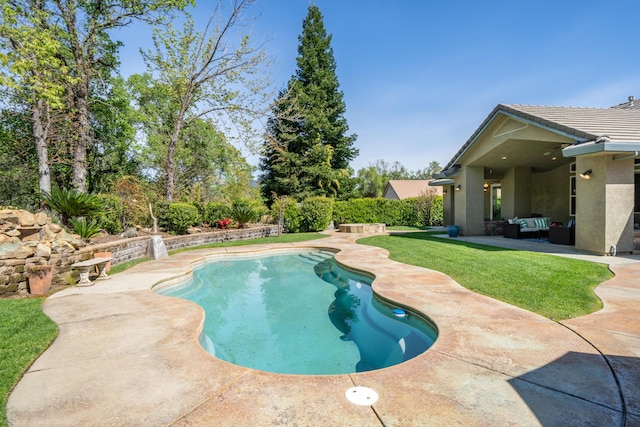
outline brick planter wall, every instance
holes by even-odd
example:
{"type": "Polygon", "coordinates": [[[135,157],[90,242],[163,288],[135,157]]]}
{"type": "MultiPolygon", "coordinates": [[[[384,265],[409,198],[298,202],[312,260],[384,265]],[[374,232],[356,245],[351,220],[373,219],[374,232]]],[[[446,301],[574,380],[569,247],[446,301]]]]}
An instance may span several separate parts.
{"type": "MultiPolygon", "coordinates": [[[[18,295],[24,295],[28,294],[27,273],[28,269],[35,265],[50,265],[54,267],[54,280],[62,274],[70,272],[72,264],[92,258],[94,252],[112,252],[112,266],[131,260],[147,256],[148,247],[151,239],[148,235],[144,237],[130,238],[103,244],[86,246],[74,252],[59,254],[51,254],[48,258],[43,256],[33,256],[22,259],[0,259],[0,298],[18,295]]],[[[210,243],[245,240],[278,235],[279,225],[267,225],[243,229],[234,229],[212,232],[169,237],[163,240],[168,250],[197,246],[210,243]]]]}

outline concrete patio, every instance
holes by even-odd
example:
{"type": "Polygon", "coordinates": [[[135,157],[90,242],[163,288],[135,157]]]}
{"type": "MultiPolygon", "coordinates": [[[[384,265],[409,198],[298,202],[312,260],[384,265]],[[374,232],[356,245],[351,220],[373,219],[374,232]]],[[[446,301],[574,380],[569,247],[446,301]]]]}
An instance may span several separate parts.
{"type": "MultiPolygon", "coordinates": [[[[640,257],[588,257],[592,261],[608,263],[616,276],[595,289],[605,306],[597,313],[559,323],[464,289],[447,276],[434,271],[393,262],[382,249],[353,243],[363,234],[333,233],[326,239],[297,244],[271,245],[192,251],[144,263],[88,288],[69,288],[50,297],[42,308],[61,328],[55,343],[32,365],[10,396],[7,408],[9,425],[167,425],[434,426],[451,425],[640,426],[640,257]],[[346,265],[376,274],[373,287],[380,295],[428,315],[439,328],[439,337],[431,349],[406,363],[377,371],[331,376],[278,375],[233,365],[207,354],[197,342],[204,315],[198,305],[178,299],[156,295],[149,289],[158,282],[183,280],[194,264],[212,254],[262,251],[282,247],[324,247],[340,249],[335,259],[346,265]],[[357,406],[344,399],[345,391],[355,385],[373,388],[380,398],[373,406],[357,406]]],[[[585,257],[561,247],[563,256],[585,257]]],[[[486,244],[494,238],[476,238],[486,244]]]]}

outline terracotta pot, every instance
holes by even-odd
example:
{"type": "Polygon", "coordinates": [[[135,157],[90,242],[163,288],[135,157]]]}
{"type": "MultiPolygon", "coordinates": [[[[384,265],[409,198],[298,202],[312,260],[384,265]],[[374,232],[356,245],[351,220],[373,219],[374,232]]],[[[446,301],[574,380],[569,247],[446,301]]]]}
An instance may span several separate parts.
{"type": "Polygon", "coordinates": [[[44,268],[40,269],[36,272],[30,272],[28,276],[29,289],[30,295],[43,295],[49,292],[52,280],[52,275],[53,271],[51,267],[45,266],[49,268],[44,268]]]}
{"type": "MultiPolygon", "coordinates": [[[[96,252],[93,254],[93,258],[112,258],[112,252],[96,252]]],[[[105,271],[105,272],[109,272],[111,265],[111,261],[110,261],[106,264],[105,271]]]]}

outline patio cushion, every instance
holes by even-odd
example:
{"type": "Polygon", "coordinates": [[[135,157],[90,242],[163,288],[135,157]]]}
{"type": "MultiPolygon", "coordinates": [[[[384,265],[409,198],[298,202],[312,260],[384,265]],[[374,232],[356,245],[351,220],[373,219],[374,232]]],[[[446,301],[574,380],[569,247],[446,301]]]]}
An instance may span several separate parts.
{"type": "Polygon", "coordinates": [[[528,228],[528,226],[527,219],[520,219],[520,227],[523,228],[528,228]]]}
{"type": "Polygon", "coordinates": [[[532,229],[537,227],[536,222],[535,220],[538,218],[527,218],[525,219],[527,226],[522,228],[532,228],[532,229]]]}
{"type": "Polygon", "coordinates": [[[546,218],[542,217],[540,218],[534,218],[535,226],[538,228],[544,228],[548,227],[546,218]]]}

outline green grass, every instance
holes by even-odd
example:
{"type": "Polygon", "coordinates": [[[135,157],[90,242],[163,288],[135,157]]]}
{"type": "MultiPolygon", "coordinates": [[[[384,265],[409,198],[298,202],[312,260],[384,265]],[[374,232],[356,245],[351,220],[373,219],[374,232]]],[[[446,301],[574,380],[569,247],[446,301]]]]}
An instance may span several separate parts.
{"type": "Polygon", "coordinates": [[[0,426],[7,426],[6,407],[8,396],[25,371],[33,362],[53,341],[57,335],[58,331],[57,325],[42,312],[41,307],[44,298],[26,298],[22,299],[10,299],[0,300],[0,426]]]}
{"type": "Polygon", "coordinates": [[[546,317],[558,320],[572,318],[593,312],[601,308],[602,304],[593,291],[597,285],[613,276],[606,265],[544,254],[506,249],[438,238],[425,233],[408,233],[398,235],[369,237],[358,240],[358,243],[382,247],[390,251],[390,258],[403,263],[415,265],[443,272],[468,289],[534,312],[546,317]]]}
{"type": "Polygon", "coordinates": [[[246,240],[238,241],[233,241],[217,243],[214,243],[198,246],[177,249],[169,252],[170,255],[192,250],[221,247],[244,246],[262,244],[285,243],[295,243],[319,239],[328,237],[329,236],[318,233],[293,233],[289,234],[287,233],[282,235],[279,237],[269,237],[246,240]]]}

